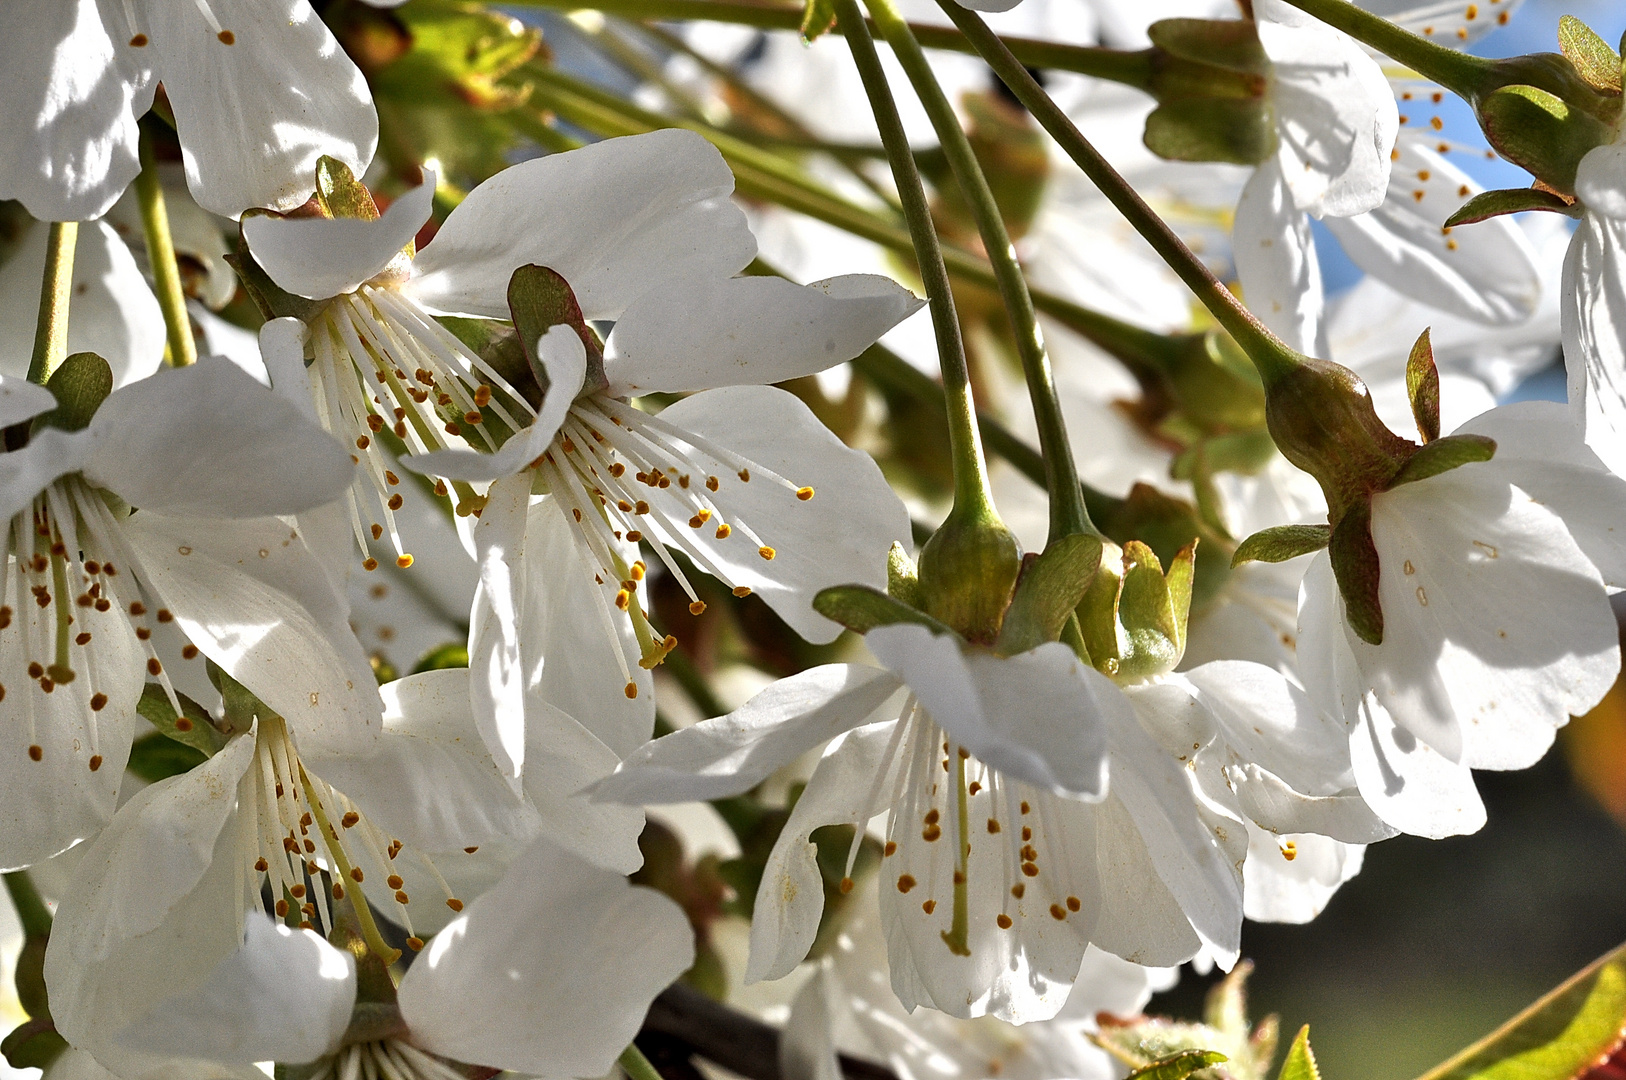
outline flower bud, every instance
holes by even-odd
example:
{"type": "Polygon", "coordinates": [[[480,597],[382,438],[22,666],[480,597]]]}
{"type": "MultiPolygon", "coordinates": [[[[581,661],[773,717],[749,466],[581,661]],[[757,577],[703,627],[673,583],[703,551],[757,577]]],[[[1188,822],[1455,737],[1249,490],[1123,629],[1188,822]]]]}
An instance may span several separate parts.
{"type": "Polygon", "coordinates": [[[922,549],[919,562],[919,594],[926,613],[953,628],[969,641],[990,645],[996,640],[1021,566],[1021,551],[1016,538],[991,509],[980,508],[969,511],[956,507],[922,549]]]}

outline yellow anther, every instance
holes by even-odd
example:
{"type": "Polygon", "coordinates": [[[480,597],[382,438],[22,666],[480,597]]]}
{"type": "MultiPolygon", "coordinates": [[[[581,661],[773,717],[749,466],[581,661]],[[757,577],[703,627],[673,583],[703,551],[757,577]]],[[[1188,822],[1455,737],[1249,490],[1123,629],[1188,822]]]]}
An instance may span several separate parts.
{"type": "Polygon", "coordinates": [[[404,569],[410,568],[414,562],[414,557],[410,554],[403,554],[397,557],[396,563],[399,568],[404,569]]]}
{"type": "Polygon", "coordinates": [[[775,549],[769,546],[763,546],[758,548],[760,557],[767,561],[773,560],[776,555],[775,549]]]}
{"type": "Polygon", "coordinates": [[[689,610],[691,614],[697,616],[703,613],[706,609],[706,604],[702,601],[696,600],[689,605],[689,610]]]}
{"type": "Polygon", "coordinates": [[[803,487],[797,489],[796,494],[797,498],[802,501],[807,501],[813,498],[815,493],[813,487],[803,487]]]}

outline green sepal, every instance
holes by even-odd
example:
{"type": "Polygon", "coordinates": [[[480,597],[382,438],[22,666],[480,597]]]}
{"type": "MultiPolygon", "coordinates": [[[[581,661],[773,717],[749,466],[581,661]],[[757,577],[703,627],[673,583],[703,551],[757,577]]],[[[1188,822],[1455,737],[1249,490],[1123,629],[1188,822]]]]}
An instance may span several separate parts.
{"type": "Polygon", "coordinates": [[[1309,1042],[1308,1025],[1304,1025],[1299,1031],[1289,1048],[1278,1076],[1278,1080],[1321,1080],[1314,1055],[1309,1042]]]}
{"type": "Polygon", "coordinates": [[[335,158],[324,155],[318,159],[315,171],[316,190],[315,197],[326,217],[366,220],[376,220],[381,217],[375,201],[369,189],[357,179],[347,165],[335,158]]]}
{"type": "Polygon", "coordinates": [[[412,675],[428,671],[461,668],[467,668],[469,664],[469,656],[466,642],[461,640],[444,643],[431,649],[420,658],[412,670],[412,675]]]}
{"type": "Polygon", "coordinates": [[[583,343],[587,358],[587,371],[581,392],[590,392],[607,385],[604,375],[602,345],[593,329],[587,324],[580,306],[568,282],[554,270],[533,263],[514,270],[507,291],[507,301],[518,340],[535,380],[545,394],[549,387],[549,377],[535,350],[542,337],[553,327],[564,325],[573,330],[583,343]]]}
{"type": "Polygon", "coordinates": [[[35,432],[47,427],[70,431],[79,431],[88,427],[94,414],[113,389],[113,377],[109,363],[94,352],[80,352],[69,356],[52,372],[45,386],[57,399],[57,408],[35,417],[31,430],[35,432]]]}
{"type": "Polygon", "coordinates": [[[1252,561],[1280,563],[1324,548],[1330,543],[1331,525],[1287,525],[1263,529],[1249,536],[1240,543],[1230,562],[1233,568],[1252,561]]]}
{"type": "Polygon", "coordinates": [[[1165,160],[1196,162],[1224,162],[1242,165],[1256,165],[1267,159],[1276,147],[1275,121],[1270,109],[1258,102],[1221,97],[1188,97],[1163,101],[1147,117],[1143,134],[1144,146],[1165,160]]]}
{"type": "Polygon", "coordinates": [[[1430,329],[1426,327],[1412,347],[1407,363],[1406,382],[1411,411],[1423,443],[1427,444],[1440,437],[1440,381],[1432,350],[1430,329]]]}
{"type": "Polygon", "coordinates": [[[204,754],[190,746],[176,742],[160,733],[153,732],[136,739],[131,746],[125,769],[150,784],[187,772],[208,760],[204,754]]]}
{"type": "Polygon", "coordinates": [[[810,44],[833,28],[836,18],[833,0],[805,0],[800,28],[800,33],[804,43],[810,44]]]}
{"type": "Polygon", "coordinates": [[[841,585],[825,588],[815,595],[812,606],[821,614],[860,634],[881,626],[910,623],[927,627],[935,634],[954,634],[951,628],[929,615],[869,586],[859,585],[841,585]]]}
{"type": "Polygon", "coordinates": [[[1370,530],[1370,502],[1361,500],[1350,507],[1332,529],[1329,544],[1330,559],[1337,583],[1344,600],[1346,621],[1361,639],[1372,645],[1380,645],[1383,638],[1383,618],[1379,593],[1380,562],[1370,530]]]}
{"type": "Polygon", "coordinates": [[[1497,189],[1481,192],[1468,200],[1443,223],[1445,228],[1474,223],[1509,214],[1530,211],[1546,211],[1559,213],[1572,217],[1580,217],[1581,210],[1574,200],[1540,188],[1497,189]]]}
{"type": "Polygon", "coordinates": [[[1425,479],[1467,464],[1491,460],[1496,450],[1496,441],[1486,436],[1473,434],[1456,434],[1437,439],[1424,445],[1405,463],[1389,484],[1389,488],[1425,479]]]}
{"type": "Polygon", "coordinates": [[[1019,654],[1044,643],[1059,640],[1063,627],[1083,597],[1100,564],[1102,545],[1098,536],[1075,534],[1055,540],[1040,553],[1025,556],[1015,589],[995,646],[996,652],[1008,656],[1019,654]]]}
{"type": "Polygon", "coordinates": [[[918,571],[914,561],[900,542],[894,541],[888,553],[887,571],[888,577],[887,594],[895,600],[917,609],[921,606],[918,571]]]}
{"type": "Polygon", "coordinates": [[[1626,1029],[1626,946],[1619,947],[1581,970],[1492,1033],[1423,1075],[1419,1080],[1570,1080],[1584,1076],[1622,1046],[1622,1031],[1626,1029]]]}
{"type": "Polygon", "coordinates": [[[1152,43],[1152,72],[1147,89],[1160,104],[1148,117],[1142,141],[1155,153],[1170,160],[1209,161],[1258,164],[1276,150],[1276,125],[1269,97],[1272,67],[1251,21],[1174,18],[1153,23],[1147,30],[1152,43]]]}
{"type": "Polygon", "coordinates": [[[1131,678],[1151,676],[1172,670],[1179,663],[1184,651],[1191,590],[1191,573],[1196,540],[1173,559],[1167,574],[1153,551],[1143,543],[1131,541],[1123,546],[1123,578],[1118,600],[1117,619],[1128,639],[1128,650],[1120,656],[1116,675],[1131,678]]]}
{"type": "Polygon", "coordinates": [[[1127,1080],[1181,1080],[1202,1069],[1227,1061],[1226,1055],[1213,1050],[1186,1050],[1169,1057],[1142,1067],[1128,1074],[1127,1080]]]}
{"type": "Polygon", "coordinates": [[[1579,19],[1567,14],[1560,17],[1557,35],[1562,53],[1571,62],[1582,79],[1600,93],[1618,95],[1622,94],[1622,58],[1605,40],[1579,19]]]}
{"type": "Polygon", "coordinates": [[[0,1042],[0,1052],[11,1066],[16,1069],[33,1068],[45,1069],[70,1048],[69,1044],[56,1030],[50,1018],[30,1019],[16,1028],[0,1042]]]}
{"type": "Polygon", "coordinates": [[[1526,169],[1549,187],[1562,194],[1573,194],[1576,171],[1581,158],[1593,148],[1612,142],[1615,136],[1613,128],[1593,115],[1542,89],[1524,84],[1502,87],[1482,97],[1478,107],[1480,122],[1489,142],[1503,157],[1526,169]]]}
{"type": "Polygon", "coordinates": [[[206,710],[189,698],[176,692],[183,711],[177,713],[160,684],[148,682],[144,687],[142,695],[137,704],[137,712],[166,737],[211,757],[226,745],[227,738],[216,729],[206,710]]]}

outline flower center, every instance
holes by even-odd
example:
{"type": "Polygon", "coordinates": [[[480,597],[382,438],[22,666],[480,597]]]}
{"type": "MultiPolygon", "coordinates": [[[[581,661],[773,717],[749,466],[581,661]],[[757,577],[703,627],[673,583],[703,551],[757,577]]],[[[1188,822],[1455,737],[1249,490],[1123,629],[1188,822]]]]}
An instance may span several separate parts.
{"type": "MultiPolygon", "coordinates": [[[[362,467],[348,498],[351,523],[368,571],[378,567],[370,548],[387,534],[398,565],[405,568],[414,561],[404,549],[394,516],[408,497],[394,463],[400,454],[421,454],[454,447],[495,451],[504,436],[523,430],[534,417],[534,410],[496,371],[419,307],[390,288],[365,285],[356,292],[334,300],[312,326],[314,361],[308,370],[316,412],[325,429],[352,446],[352,460],[362,467]]],[[[455,491],[458,514],[477,513],[485,501],[467,483],[435,481],[431,490],[425,480],[426,493],[449,498],[455,491]]]]}
{"type": "Polygon", "coordinates": [[[458,1071],[400,1038],[386,1039],[353,1044],[321,1062],[308,1080],[333,1080],[361,1077],[395,1080],[468,1080],[469,1073],[458,1071]]]}
{"type": "MultiPolygon", "coordinates": [[[[892,778],[883,860],[883,887],[894,887],[899,894],[918,896],[921,916],[936,921],[943,944],[955,955],[970,956],[970,928],[974,920],[991,919],[999,929],[1009,931],[1029,917],[1065,922],[1085,906],[1076,887],[1056,797],[1001,775],[951,741],[910,695],[893,730],[865,806],[877,806],[886,780],[892,778]],[[996,859],[1001,877],[998,908],[973,911],[973,902],[985,903],[987,894],[971,889],[971,874],[995,872],[991,862],[996,859]],[[973,837],[977,846],[988,844],[993,856],[972,861],[973,837]]],[[[866,824],[858,821],[840,888],[847,892],[866,824]]]]}
{"type": "MultiPolygon", "coordinates": [[[[348,886],[360,886],[370,872],[393,892],[391,914],[412,934],[410,899],[403,874],[403,843],[384,834],[343,795],[303,767],[284,721],[273,713],[260,716],[252,771],[255,789],[252,801],[254,811],[253,872],[270,887],[273,911],[280,920],[298,916],[301,929],[332,928],[332,902],[343,900],[348,886]]],[[[414,859],[445,895],[446,904],[456,912],[464,907],[428,857],[418,852],[414,859]]],[[[423,941],[414,934],[407,941],[414,950],[423,948],[423,941]]],[[[370,921],[363,904],[356,904],[357,916],[370,921]]]]}
{"type": "MultiPolygon", "coordinates": [[[[0,634],[9,640],[0,667],[0,701],[9,693],[27,695],[18,708],[27,720],[27,753],[32,761],[43,761],[47,739],[41,739],[37,721],[52,714],[93,717],[83,728],[88,745],[72,742],[73,751],[88,751],[87,766],[93,772],[101,768],[98,715],[109,705],[116,687],[129,677],[128,665],[144,651],[147,675],[157,679],[179,714],[179,703],[152,645],[153,628],[145,603],[122,598],[140,593],[129,571],[139,572],[139,566],[123,540],[119,524],[103,499],[75,475],[55,481],[0,530],[0,552],[4,552],[4,582],[0,586],[0,634]]],[[[155,621],[162,624],[174,621],[169,610],[158,608],[155,621]]],[[[182,656],[195,659],[198,650],[187,644],[182,656]]]]}
{"type": "MultiPolygon", "coordinates": [[[[636,545],[646,542],[689,598],[691,614],[700,615],[706,608],[672,554],[679,551],[697,567],[729,585],[737,597],[751,592],[728,567],[732,552],[723,551],[723,544],[752,546],[756,558],[770,562],[778,555],[743,518],[725,515],[726,488],[754,483],[784,490],[787,508],[814,498],[814,489],[797,485],[753,461],[601,392],[577,399],[547,452],[534,464],[562,512],[567,514],[580,544],[597,567],[601,620],[613,631],[611,607],[631,621],[640,649],[639,665],[655,668],[677,644],[675,636],[659,634],[649,622],[637,592],[648,568],[635,557],[636,545]]],[[[635,696],[635,687],[628,677],[627,696],[635,696]]]]}

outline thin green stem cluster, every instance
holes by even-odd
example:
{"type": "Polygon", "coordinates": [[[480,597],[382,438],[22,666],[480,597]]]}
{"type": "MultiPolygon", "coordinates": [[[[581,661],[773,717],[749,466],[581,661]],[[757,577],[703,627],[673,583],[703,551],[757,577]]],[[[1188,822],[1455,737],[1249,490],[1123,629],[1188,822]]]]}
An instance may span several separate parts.
{"type": "Polygon", "coordinates": [[[78,230],[77,221],[50,223],[34,344],[27,376],[29,381],[43,386],[67,355],[68,318],[72,289],[73,270],[78,230]]]}
{"type": "Polygon", "coordinates": [[[173,366],[188,366],[196,362],[197,355],[162,188],[150,139],[143,137],[140,143],[141,170],[134,182],[156,294],[165,319],[167,339],[167,360],[173,366]]]}

